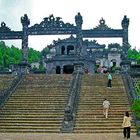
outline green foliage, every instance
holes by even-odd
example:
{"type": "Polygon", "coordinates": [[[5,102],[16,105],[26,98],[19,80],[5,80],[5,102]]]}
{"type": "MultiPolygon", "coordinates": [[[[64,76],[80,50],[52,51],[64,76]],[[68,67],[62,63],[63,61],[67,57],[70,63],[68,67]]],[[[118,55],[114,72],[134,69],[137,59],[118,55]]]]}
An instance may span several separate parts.
{"type": "Polygon", "coordinates": [[[137,91],[140,97],[140,81],[138,81],[137,87],[137,91]]]}
{"type": "Polygon", "coordinates": [[[139,119],[140,121],[140,99],[135,99],[137,100],[134,100],[132,107],[132,109],[135,113],[138,120],[139,119]]]}
{"type": "Polygon", "coordinates": [[[40,52],[33,49],[34,48],[29,48],[28,55],[28,59],[29,63],[36,62],[40,61],[41,57],[41,53],[40,52]]]}
{"type": "Polygon", "coordinates": [[[128,52],[128,58],[133,59],[139,61],[140,61],[140,52],[135,49],[129,49],[128,52]]]}
{"type": "MultiPolygon", "coordinates": [[[[132,107],[132,109],[135,113],[137,118],[140,120],[140,99],[136,99],[138,100],[134,100],[132,107]]],[[[137,92],[138,90],[139,97],[140,95],[140,81],[138,81],[137,92]]]]}
{"type": "Polygon", "coordinates": [[[42,56],[45,57],[46,57],[46,55],[50,53],[50,51],[48,47],[45,47],[41,52],[42,56]]]}
{"type": "MultiPolygon", "coordinates": [[[[8,67],[12,64],[17,64],[21,62],[22,56],[22,50],[12,45],[11,47],[7,46],[6,46],[5,42],[1,41],[0,44],[0,67],[8,67]]],[[[31,48],[29,48],[28,59],[29,63],[35,62],[36,61],[40,61],[41,57],[41,52],[35,50],[31,48]]]]}
{"type": "Polygon", "coordinates": [[[18,64],[20,62],[21,54],[22,54],[20,49],[17,48],[13,46],[10,47],[6,46],[6,45],[2,40],[0,43],[0,66],[3,67],[9,67],[9,65],[14,64],[18,64]]]}

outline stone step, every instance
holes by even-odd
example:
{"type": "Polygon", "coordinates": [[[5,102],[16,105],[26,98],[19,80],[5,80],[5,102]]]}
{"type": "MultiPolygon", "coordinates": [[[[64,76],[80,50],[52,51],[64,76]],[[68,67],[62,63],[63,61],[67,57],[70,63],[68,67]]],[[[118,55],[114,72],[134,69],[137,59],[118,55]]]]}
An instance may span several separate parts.
{"type": "Polygon", "coordinates": [[[56,119],[58,120],[54,119],[48,120],[50,119],[43,121],[45,120],[34,120],[36,121],[32,120],[1,120],[0,125],[4,125],[4,124],[6,125],[13,124],[11,125],[16,124],[34,124],[32,125],[37,124],[58,124],[62,123],[62,120],[58,119],[60,120],[56,119]]]}
{"type": "MultiPolygon", "coordinates": [[[[122,131],[122,126],[112,126],[114,125],[108,126],[94,126],[90,125],[92,126],[88,126],[82,125],[84,126],[79,126],[75,127],[75,130],[81,130],[79,129],[83,130],[81,129],[86,130],[102,130],[100,131],[104,130],[108,130],[113,131],[111,130],[121,129],[122,131]]],[[[135,127],[131,126],[132,127],[131,131],[132,130],[134,129],[135,131],[135,127]]]]}
{"type": "Polygon", "coordinates": [[[13,114],[17,115],[15,114],[19,115],[17,114],[21,115],[22,113],[22,115],[26,114],[24,115],[28,114],[26,115],[30,114],[34,115],[43,114],[52,113],[56,112],[54,113],[58,112],[56,113],[63,112],[64,112],[64,109],[54,109],[56,110],[50,109],[51,110],[47,109],[46,111],[34,111],[36,112],[30,111],[30,113],[27,109],[27,111],[16,111],[18,112],[10,111],[12,112],[6,111],[4,110],[0,112],[0,115],[8,115],[12,114],[15,115],[13,114]]]}
{"type": "MultiPolygon", "coordinates": [[[[77,114],[76,119],[77,117],[77,121],[80,117],[82,119],[83,118],[87,118],[85,119],[89,118],[92,119],[90,118],[101,119],[99,118],[103,119],[105,117],[101,114],[89,115],[88,116],[86,115],[77,114]]],[[[117,114],[110,114],[109,113],[108,118],[112,118],[121,119],[123,118],[123,115],[117,114]]]]}
{"type": "Polygon", "coordinates": [[[27,126],[23,126],[25,125],[22,126],[23,125],[20,126],[0,126],[0,130],[5,129],[42,129],[43,132],[43,129],[60,129],[60,125],[57,125],[57,123],[54,127],[53,125],[51,126],[46,126],[48,125],[44,126],[29,126],[31,125],[27,126]]]}
{"type": "Polygon", "coordinates": [[[54,121],[52,120],[61,121],[63,120],[63,117],[59,116],[58,117],[54,116],[49,117],[51,116],[47,116],[43,118],[25,118],[27,117],[23,118],[0,118],[1,123],[2,122],[6,122],[4,121],[8,122],[9,121],[10,122],[15,121],[19,122],[20,121],[32,121],[30,122],[39,121],[47,121],[51,120],[54,121]]]}
{"type": "MultiPolygon", "coordinates": [[[[110,129],[112,130],[108,129],[110,130],[106,129],[96,129],[98,130],[94,129],[89,129],[91,130],[87,129],[83,128],[85,129],[75,129],[73,133],[122,133],[123,129],[122,131],[122,128],[118,129],[110,129]]],[[[136,131],[137,130],[133,129],[132,128],[131,133],[136,133],[136,131]]]]}
{"type": "MultiPolygon", "coordinates": [[[[104,100],[99,101],[97,100],[85,100],[87,101],[83,100],[85,101],[81,100],[80,99],[79,105],[87,105],[91,106],[94,105],[98,106],[102,106],[102,102],[103,103],[102,101],[104,100]]],[[[110,100],[111,105],[109,106],[130,106],[128,102],[127,100],[127,102],[119,101],[115,101],[113,102],[110,98],[111,102],[110,100]]]]}
{"type": "Polygon", "coordinates": [[[64,96],[65,98],[69,95],[66,93],[62,94],[53,94],[49,96],[50,95],[43,96],[45,95],[33,95],[35,96],[27,95],[21,95],[23,94],[19,95],[21,94],[11,96],[11,99],[24,98],[22,99],[27,98],[32,98],[30,99],[35,98],[42,98],[40,99],[46,98],[44,99],[48,98],[52,98],[57,97],[55,98],[59,97],[60,98],[61,96],[62,100],[64,96]]]}
{"type": "MultiPolygon", "coordinates": [[[[77,115],[83,115],[81,116],[86,115],[94,115],[103,114],[103,112],[99,111],[101,112],[97,111],[99,112],[94,112],[94,111],[90,113],[88,113],[78,112],[77,115]]],[[[123,109],[122,111],[119,112],[115,111],[117,112],[109,111],[109,115],[123,115],[124,113],[123,109]]]]}
{"type": "Polygon", "coordinates": [[[49,124],[46,123],[42,124],[31,124],[25,123],[19,124],[21,123],[16,123],[12,124],[14,123],[11,123],[7,124],[2,124],[0,125],[0,129],[7,128],[18,128],[16,127],[22,128],[26,128],[30,127],[31,129],[34,128],[58,128],[59,127],[60,128],[61,127],[61,123],[59,123],[51,124],[53,123],[49,124]]]}
{"type": "MultiPolygon", "coordinates": [[[[79,124],[79,123],[75,125],[76,129],[80,128],[84,128],[82,129],[86,128],[90,129],[91,127],[91,129],[96,128],[98,129],[100,127],[102,129],[108,129],[113,128],[111,127],[118,129],[116,128],[121,128],[122,130],[122,122],[120,123],[111,123],[107,122],[109,123],[102,123],[104,124],[100,123],[92,123],[88,124],[82,123],[84,124],[79,124]]],[[[132,126],[131,125],[131,129],[134,129],[136,127],[132,126]]]]}
{"type": "Polygon", "coordinates": [[[36,118],[40,117],[41,118],[45,118],[47,116],[62,116],[63,117],[64,116],[64,112],[58,112],[60,113],[56,112],[52,112],[50,113],[51,112],[44,114],[32,114],[34,115],[30,114],[25,114],[27,115],[23,114],[16,114],[2,115],[1,113],[1,119],[2,117],[6,117],[11,118],[9,117],[14,118],[18,117],[16,118],[20,118],[24,117],[22,118],[27,117],[32,118],[36,118]]]}
{"type": "Polygon", "coordinates": [[[28,113],[26,114],[31,113],[45,113],[49,111],[51,112],[52,111],[57,111],[55,112],[59,111],[57,110],[64,111],[64,108],[52,108],[54,109],[50,108],[47,108],[47,110],[45,109],[37,110],[39,109],[30,109],[32,110],[26,109],[19,109],[21,110],[15,109],[9,109],[11,110],[7,109],[3,109],[0,113],[1,114],[4,112],[9,113],[13,113],[11,112],[16,113],[28,113]]]}
{"type": "Polygon", "coordinates": [[[13,103],[9,102],[5,105],[7,106],[23,106],[26,105],[24,106],[32,105],[30,106],[34,105],[32,106],[36,105],[41,106],[45,105],[56,104],[54,105],[58,104],[58,105],[62,104],[66,104],[66,100],[61,100],[57,101],[58,100],[54,101],[52,103],[52,101],[38,102],[24,102],[24,104],[20,104],[22,103],[20,102],[21,103],[17,102],[14,103],[12,102],[13,103]]]}
{"type": "MultiPolygon", "coordinates": [[[[92,108],[92,111],[95,110],[93,111],[100,110],[103,108],[100,106],[94,106],[96,105],[92,106],[84,106],[86,105],[82,106],[81,105],[77,107],[79,108],[77,109],[84,110],[90,110],[88,109],[89,107],[91,111],[92,108]]],[[[119,105],[117,106],[118,105],[112,107],[111,105],[110,110],[112,109],[115,110],[122,110],[127,109],[125,110],[130,110],[130,106],[123,106],[119,105]]]]}
{"type": "Polygon", "coordinates": [[[55,129],[57,128],[54,129],[50,128],[51,129],[47,128],[48,129],[44,128],[46,129],[37,129],[39,128],[35,129],[28,129],[30,128],[26,129],[28,128],[24,129],[17,129],[19,128],[12,129],[8,129],[2,128],[4,129],[0,129],[0,133],[60,133],[60,128],[55,129]]]}
{"type": "Polygon", "coordinates": [[[64,110],[64,106],[54,106],[52,107],[53,106],[46,108],[35,108],[37,107],[33,108],[27,108],[29,109],[23,108],[17,108],[19,109],[15,108],[4,108],[3,110],[11,112],[9,111],[20,111],[18,112],[25,111],[25,112],[28,111],[26,112],[32,111],[33,112],[37,111],[41,112],[39,111],[53,110],[57,110],[63,108],[64,110]]]}
{"type": "MultiPolygon", "coordinates": [[[[122,119],[112,118],[107,119],[103,118],[93,118],[89,119],[85,118],[79,118],[77,119],[76,120],[76,124],[103,124],[108,123],[112,124],[115,123],[120,123],[118,124],[122,123],[123,119],[121,118],[122,119]]],[[[132,120],[132,126],[134,124],[134,120],[132,120]]]]}
{"type": "Polygon", "coordinates": [[[65,84],[67,85],[61,85],[63,84],[59,85],[55,84],[56,85],[51,86],[53,85],[47,85],[45,88],[45,84],[43,87],[40,87],[36,85],[37,86],[30,88],[32,87],[26,87],[28,86],[23,87],[22,85],[22,87],[18,87],[17,91],[25,91],[23,90],[27,91],[25,90],[34,91],[39,91],[43,89],[49,90],[47,89],[54,90],[52,89],[57,90],[64,90],[68,88],[69,88],[70,85],[65,84]]]}
{"type": "Polygon", "coordinates": [[[78,117],[80,118],[76,117],[76,122],[79,122],[77,123],[82,122],[87,122],[85,121],[91,122],[89,121],[93,122],[95,121],[98,122],[99,120],[99,124],[101,120],[102,121],[109,122],[107,121],[113,122],[111,121],[116,122],[117,121],[122,122],[123,117],[122,116],[118,118],[114,117],[109,117],[107,120],[103,115],[97,118],[95,115],[93,118],[93,116],[89,118],[90,117],[82,117],[84,118],[80,117],[78,117]]]}
{"type": "Polygon", "coordinates": [[[10,105],[15,104],[25,104],[23,103],[28,104],[28,103],[31,104],[29,103],[33,104],[31,103],[39,104],[44,104],[50,102],[65,102],[65,104],[68,99],[67,98],[63,99],[57,98],[56,99],[52,98],[52,100],[51,100],[47,98],[48,99],[44,99],[43,101],[43,99],[35,100],[36,99],[32,100],[21,100],[19,99],[15,101],[15,100],[10,99],[6,104],[12,104],[10,105]]]}

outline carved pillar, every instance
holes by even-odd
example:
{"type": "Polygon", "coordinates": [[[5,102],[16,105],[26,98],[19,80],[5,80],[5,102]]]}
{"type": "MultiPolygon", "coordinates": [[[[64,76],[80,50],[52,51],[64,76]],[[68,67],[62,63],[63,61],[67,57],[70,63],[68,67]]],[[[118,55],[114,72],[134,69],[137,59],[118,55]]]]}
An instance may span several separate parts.
{"type": "Polygon", "coordinates": [[[123,44],[122,57],[122,61],[120,65],[121,65],[121,68],[123,72],[130,72],[130,66],[131,64],[129,60],[128,59],[128,51],[129,47],[128,38],[128,32],[129,20],[126,15],[125,15],[123,19],[121,25],[122,23],[123,33],[123,44]]]}
{"type": "Polygon", "coordinates": [[[128,42],[128,32],[129,20],[126,15],[125,15],[123,19],[121,25],[122,23],[123,33],[123,51],[122,58],[123,60],[127,60],[128,56],[129,43],[128,42]]]}
{"type": "Polygon", "coordinates": [[[29,21],[28,17],[26,13],[23,17],[21,17],[22,28],[23,32],[22,39],[22,63],[27,63],[28,59],[27,61],[28,57],[28,26],[30,23],[30,19],[29,21]]]}
{"type": "Polygon", "coordinates": [[[82,51],[82,40],[83,42],[82,35],[82,25],[83,21],[82,17],[80,13],[78,13],[75,17],[75,21],[77,28],[77,35],[76,33],[77,43],[76,54],[79,56],[81,56],[81,51],[82,53],[81,49],[82,51]]]}
{"type": "Polygon", "coordinates": [[[65,46],[65,53],[63,54],[67,55],[67,46],[65,46]]]}

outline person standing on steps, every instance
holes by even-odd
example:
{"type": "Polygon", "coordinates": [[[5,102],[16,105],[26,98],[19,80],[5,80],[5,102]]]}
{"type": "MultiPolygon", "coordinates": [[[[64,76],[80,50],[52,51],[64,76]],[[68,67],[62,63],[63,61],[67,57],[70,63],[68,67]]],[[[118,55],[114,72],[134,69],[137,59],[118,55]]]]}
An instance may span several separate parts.
{"type": "Polygon", "coordinates": [[[108,118],[108,114],[110,105],[110,102],[105,98],[103,102],[103,115],[106,117],[104,118],[108,118]]]}
{"type": "Polygon", "coordinates": [[[130,118],[129,113],[130,112],[126,111],[123,118],[123,124],[122,122],[123,132],[124,138],[125,138],[129,139],[130,137],[131,123],[131,116],[130,118]]]}
{"type": "Polygon", "coordinates": [[[110,66],[110,70],[112,73],[113,65],[113,61],[111,59],[110,66]]]}
{"type": "Polygon", "coordinates": [[[111,88],[112,86],[112,75],[108,72],[107,80],[108,79],[107,87],[111,88]]]}

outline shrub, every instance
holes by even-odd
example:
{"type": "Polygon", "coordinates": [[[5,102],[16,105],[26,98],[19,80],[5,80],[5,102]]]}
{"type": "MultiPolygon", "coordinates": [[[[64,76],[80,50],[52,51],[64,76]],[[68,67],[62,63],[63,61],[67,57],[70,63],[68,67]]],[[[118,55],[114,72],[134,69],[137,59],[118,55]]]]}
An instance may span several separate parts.
{"type": "Polygon", "coordinates": [[[137,100],[134,100],[132,107],[132,109],[136,115],[137,119],[140,120],[140,99],[135,99],[137,100]]]}

